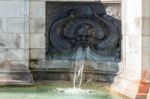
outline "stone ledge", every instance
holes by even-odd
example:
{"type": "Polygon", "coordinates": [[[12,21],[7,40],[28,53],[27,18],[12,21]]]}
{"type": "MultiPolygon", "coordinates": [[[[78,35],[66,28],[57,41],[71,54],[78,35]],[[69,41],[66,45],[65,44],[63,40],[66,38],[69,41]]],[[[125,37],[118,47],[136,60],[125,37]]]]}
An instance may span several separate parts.
{"type": "Polygon", "coordinates": [[[28,81],[16,80],[11,80],[1,79],[0,82],[0,86],[28,86],[33,85],[33,83],[27,82],[28,81]]]}
{"type": "Polygon", "coordinates": [[[14,85],[18,85],[16,86],[20,85],[24,86],[25,85],[32,85],[34,81],[33,80],[32,74],[28,71],[24,71],[20,72],[22,71],[14,72],[8,71],[10,72],[0,72],[0,86],[5,86],[14,85]]]}
{"type": "Polygon", "coordinates": [[[59,2],[95,2],[108,3],[121,3],[123,1],[121,0],[81,0],[83,1],[79,0],[70,0],[72,1],[68,0],[56,0],[58,1],[54,0],[29,0],[32,1],[46,1],[59,2]]]}
{"type": "MultiPolygon", "coordinates": [[[[68,69],[58,70],[59,69],[55,70],[44,70],[30,69],[33,75],[33,77],[35,81],[35,82],[46,81],[70,81],[74,80],[72,79],[74,74],[73,71],[72,71],[68,69]]],[[[109,74],[103,73],[99,73],[96,71],[84,71],[83,76],[83,82],[97,82],[112,83],[114,80],[114,76],[115,78],[116,74],[109,74]]]]}

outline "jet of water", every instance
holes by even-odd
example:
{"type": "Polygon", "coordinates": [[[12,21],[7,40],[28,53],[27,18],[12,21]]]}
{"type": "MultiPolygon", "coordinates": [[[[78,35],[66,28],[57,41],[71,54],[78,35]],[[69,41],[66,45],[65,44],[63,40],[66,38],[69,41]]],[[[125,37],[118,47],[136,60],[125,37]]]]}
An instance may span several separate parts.
{"type": "Polygon", "coordinates": [[[89,53],[89,47],[86,48],[80,47],[79,46],[76,54],[75,68],[74,73],[73,84],[73,88],[80,88],[82,81],[83,72],[85,59],[86,54],[89,53]]]}
{"type": "Polygon", "coordinates": [[[91,95],[91,92],[95,92],[95,90],[83,90],[80,88],[82,81],[83,72],[85,59],[87,57],[90,55],[90,48],[88,47],[84,48],[86,47],[79,47],[76,54],[75,68],[74,73],[73,84],[73,88],[66,88],[68,89],[64,88],[56,88],[54,91],[54,92],[66,94],[77,95],[84,94],[88,94],[90,93],[91,95]]]}

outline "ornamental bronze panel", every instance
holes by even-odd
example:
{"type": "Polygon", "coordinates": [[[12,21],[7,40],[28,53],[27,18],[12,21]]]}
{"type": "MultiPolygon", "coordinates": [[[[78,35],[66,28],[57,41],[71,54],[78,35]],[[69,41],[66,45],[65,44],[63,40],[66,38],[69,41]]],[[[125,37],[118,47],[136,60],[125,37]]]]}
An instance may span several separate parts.
{"type": "Polygon", "coordinates": [[[53,59],[58,59],[75,60],[75,54],[79,46],[80,47],[85,48],[89,48],[90,50],[90,55],[88,55],[84,58],[91,60],[96,61],[105,61],[118,62],[122,59],[120,59],[121,55],[120,56],[121,48],[121,30],[120,21],[110,16],[106,13],[106,10],[102,3],[95,2],[95,3],[90,2],[86,3],[70,2],[71,3],[63,2],[51,2],[49,3],[51,4],[47,3],[46,14],[46,38],[47,36],[46,43],[47,48],[46,55],[48,60],[53,59]]]}

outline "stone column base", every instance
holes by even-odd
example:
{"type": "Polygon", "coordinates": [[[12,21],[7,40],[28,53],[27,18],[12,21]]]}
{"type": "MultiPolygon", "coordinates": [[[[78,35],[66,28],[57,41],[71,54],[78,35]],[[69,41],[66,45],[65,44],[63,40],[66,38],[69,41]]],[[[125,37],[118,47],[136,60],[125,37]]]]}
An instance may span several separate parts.
{"type": "Polygon", "coordinates": [[[147,96],[147,99],[150,99],[150,89],[149,87],[149,92],[147,96]]]}
{"type": "Polygon", "coordinates": [[[114,83],[113,83],[111,88],[119,93],[124,95],[133,99],[135,99],[137,95],[140,83],[135,81],[130,80],[122,76],[117,76],[114,81],[114,83]]]}
{"type": "Polygon", "coordinates": [[[133,99],[150,99],[150,93],[149,91],[150,85],[149,83],[144,81],[143,79],[136,81],[133,80],[135,79],[128,79],[123,76],[117,76],[112,85],[112,89],[115,90],[121,94],[122,94],[133,99]]]}

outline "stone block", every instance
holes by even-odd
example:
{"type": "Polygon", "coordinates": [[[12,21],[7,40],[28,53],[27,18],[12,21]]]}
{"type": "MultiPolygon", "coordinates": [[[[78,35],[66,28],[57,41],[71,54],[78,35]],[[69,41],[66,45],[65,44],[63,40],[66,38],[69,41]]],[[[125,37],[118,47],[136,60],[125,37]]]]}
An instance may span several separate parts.
{"type": "Polygon", "coordinates": [[[33,59],[44,59],[45,57],[45,49],[30,49],[30,57],[31,61],[33,59]]]}
{"type": "Polygon", "coordinates": [[[150,17],[150,10],[149,3],[150,5],[150,0],[142,0],[142,16],[146,17],[150,17]]]}
{"type": "Polygon", "coordinates": [[[8,49],[13,48],[11,49],[16,48],[20,49],[18,48],[25,49],[29,49],[29,34],[12,34],[4,33],[6,34],[2,33],[4,34],[0,34],[1,35],[0,38],[0,48],[3,49],[10,48],[8,49]]]}
{"type": "Polygon", "coordinates": [[[4,60],[4,61],[0,63],[0,72],[14,71],[12,72],[17,71],[25,71],[29,69],[29,66],[28,61],[22,60],[12,61],[14,60],[4,60]]]}
{"type": "Polygon", "coordinates": [[[150,52],[146,54],[143,54],[142,57],[142,64],[143,68],[142,66],[143,75],[145,73],[147,73],[144,78],[146,79],[146,81],[150,82],[150,52]]]}
{"type": "Polygon", "coordinates": [[[123,72],[123,70],[126,64],[125,61],[126,63],[126,38],[127,36],[126,35],[122,35],[121,46],[121,60],[118,64],[119,71],[117,72],[119,73],[123,72]]]}
{"type": "Polygon", "coordinates": [[[122,72],[124,67],[125,67],[126,57],[126,50],[127,52],[126,48],[126,44],[127,38],[128,36],[124,34],[124,36],[122,33],[121,46],[121,60],[118,64],[120,69],[119,68],[119,73],[122,72]]]}
{"type": "Polygon", "coordinates": [[[107,74],[111,73],[109,74],[115,74],[119,71],[118,68],[118,64],[117,63],[109,62],[102,62],[88,61],[90,62],[86,61],[85,64],[85,71],[87,69],[88,70],[92,70],[90,69],[95,70],[96,70],[99,71],[97,70],[101,71],[101,73],[107,74]]]}
{"type": "Polygon", "coordinates": [[[21,35],[20,48],[23,49],[29,49],[29,34],[25,33],[26,34],[19,34],[21,35]]]}
{"type": "MultiPolygon", "coordinates": [[[[21,69],[24,70],[28,70],[29,68],[29,61],[27,60],[19,60],[15,61],[17,60],[12,60],[11,63],[13,65],[18,65],[20,67],[20,71],[21,69]],[[21,68],[21,66],[22,66],[22,67],[21,68]]],[[[19,68],[17,68],[15,69],[19,70],[19,68]]]]}
{"type": "Polygon", "coordinates": [[[20,1],[16,0],[0,0],[0,17],[20,17],[20,1]]]}
{"type": "Polygon", "coordinates": [[[150,36],[150,17],[143,17],[142,20],[142,35],[144,35],[147,36],[145,35],[150,36]]]}
{"type": "Polygon", "coordinates": [[[29,35],[30,41],[29,39],[30,43],[30,48],[45,48],[45,35],[43,34],[31,34],[29,35]]]}
{"type": "Polygon", "coordinates": [[[142,52],[145,54],[150,54],[150,36],[142,36],[142,52]]]}
{"type": "Polygon", "coordinates": [[[141,69],[141,57],[142,59],[141,52],[141,48],[142,50],[141,45],[141,36],[133,34],[129,34],[131,35],[126,35],[126,39],[125,44],[126,42],[126,47],[125,51],[126,49],[125,56],[125,68],[123,69],[130,69],[128,70],[133,71],[132,74],[134,71],[134,74],[137,73],[137,76],[140,75],[141,69]]]}
{"type": "Polygon", "coordinates": [[[147,73],[146,77],[145,77],[150,83],[150,36],[143,36],[142,39],[142,66],[143,70],[142,68],[143,72],[143,73],[147,73]]]}
{"type": "Polygon", "coordinates": [[[122,15],[123,13],[123,21],[125,25],[124,30],[125,28],[126,34],[130,34],[141,35],[141,31],[142,31],[141,27],[142,23],[141,12],[141,4],[140,0],[136,1],[138,0],[124,0],[123,3],[124,7],[123,10],[124,8],[122,15]]]}
{"type": "Polygon", "coordinates": [[[22,0],[20,1],[21,3],[21,17],[29,17],[29,0],[22,0]]]}
{"type": "Polygon", "coordinates": [[[133,34],[129,35],[126,35],[126,42],[125,40],[126,46],[126,52],[133,53],[140,53],[141,49],[141,36],[137,35],[131,35],[133,34]]]}
{"type": "Polygon", "coordinates": [[[21,35],[19,34],[6,34],[2,33],[4,34],[0,34],[1,35],[0,38],[0,48],[20,48],[21,44],[20,46],[21,39],[21,35]]]}
{"type": "Polygon", "coordinates": [[[45,2],[43,1],[30,1],[30,17],[33,18],[45,18],[45,2]]]}
{"type": "Polygon", "coordinates": [[[27,85],[32,83],[33,81],[33,79],[30,71],[29,70],[29,65],[26,65],[29,63],[26,61],[16,61],[6,60],[2,63],[0,63],[0,85],[27,85]]]}
{"type": "Polygon", "coordinates": [[[41,59],[37,61],[33,60],[35,61],[30,61],[30,66],[31,68],[42,69],[56,69],[54,70],[58,69],[58,70],[62,68],[67,69],[72,69],[73,67],[73,63],[71,61],[67,60],[56,60],[48,61],[45,59],[41,59]]]}
{"type": "Polygon", "coordinates": [[[130,52],[126,52],[126,69],[128,67],[129,69],[134,70],[135,72],[140,72],[140,70],[139,67],[141,66],[141,53],[130,53],[130,52]],[[137,71],[136,71],[137,70],[137,71]]]}
{"type": "Polygon", "coordinates": [[[2,52],[0,52],[0,60],[3,60],[1,62],[5,61],[6,60],[11,60],[9,61],[13,60],[17,61],[22,60],[28,60],[29,58],[29,51],[28,50],[16,49],[7,49],[2,52]]]}
{"type": "Polygon", "coordinates": [[[122,35],[121,44],[121,52],[123,52],[122,55],[125,51],[126,53],[126,38],[127,36],[126,35],[122,35]]]}
{"type": "Polygon", "coordinates": [[[45,33],[45,19],[43,18],[40,19],[40,18],[36,19],[30,19],[30,33],[45,33]]]}
{"type": "Polygon", "coordinates": [[[7,19],[5,18],[0,18],[0,33],[6,33],[7,31],[7,19]]]}
{"type": "Polygon", "coordinates": [[[7,25],[8,23],[8,33],[28,33],[29,31],[28,26],[29,28],[28,22],[28,18],[8,18],[7,22],[8,20],[7,25]]]}
{"type": "Polygon", "coordinates": [[[32,75],[30,71],[20,72],[13,72],[9,71],[11,72],[2,72],[0,75],[0,86],[29,86],[33,85],[33,81],[34,83],[32,75]]]}

